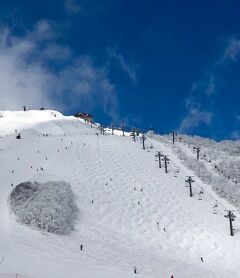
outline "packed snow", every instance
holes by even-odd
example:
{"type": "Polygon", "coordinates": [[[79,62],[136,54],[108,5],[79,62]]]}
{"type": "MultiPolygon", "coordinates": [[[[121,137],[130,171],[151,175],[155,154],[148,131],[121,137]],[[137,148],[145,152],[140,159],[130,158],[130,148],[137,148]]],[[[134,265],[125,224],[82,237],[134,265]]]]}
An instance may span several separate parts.
{"type": "MultiPolygon", "coordinates": [[[[43,278],[47,277],[56,278],[76,277],[87,278],[127,278],[136,277],[133,266],[136,266],[137,277],[148,278],[190,278],[232,278],[240,277],[240,231],[238,207],[225,196],[221,198],[215,190],[213,184],[204,182],[195,174],[193,188],[193,198],[189,197],[189,189],[186,185],[186,175],[194,176],[194,169],[189,169],[176,151],[180,150],[187,156],[195,155],[187,146],[179,142],[173,146],[167,138],[148,134],[144,151],[142,139],[138,137],[135,143],[127,132],[125,137],[119,129],[113,136],[110,128],[103,136],[94,124],[92,128],[86,123],[73,117],[66,117],[55,111],[35,111],[1,112],[0,123],[0,237],[0,277],[17,277],[16,273],[21,273],[18,277],[43,278]],[[21,223],[15,213],[20,215],[28,209],[24,202],[20,202],[20,210],[13,213],[9,200],[15,193],[19,185],[27,181],[32,186],[36,183],[44,186],[44,192],[40,191],[41,195],[35,196],[37,202],[31,203],[30,208],[35,209],[38,204],[46,206],[45,217],[49,213],[47,207],[60,203],[52,202],[53,193],[55,198],[66,196],[61,187],[47,188],[48,182],[56,184],[63,181],[71,187],[73,198],[79,212],[70,233],[58,234],[43,231],[21,223]],[[234,237],[230,237],[228,219],[224,217],[228,209],[232,209],[237,217],[233,224],[235,229],[234,237]],[[156,151],[160,151],[170,159],[167,174],[164,167],[159,168],[156,151]],[[22,134],[20,140],[16,139],[18,133],[22,134]]],[[[215,175],[220,174],[213,171],[210,164],[205,163],[206,168],[215,175]]],[[[43,210],[39,209],[39,220],[43,210]]],[[[67,204],[69,200],[64,200],[63,205],[67,204]]],[[[61,209],[61,216],[66,213],[61,209]]],[[[24,199],[30,195],[23,194],[24,199]]],[[[200,162],[206,162],[200,157],[200,162]]]]}

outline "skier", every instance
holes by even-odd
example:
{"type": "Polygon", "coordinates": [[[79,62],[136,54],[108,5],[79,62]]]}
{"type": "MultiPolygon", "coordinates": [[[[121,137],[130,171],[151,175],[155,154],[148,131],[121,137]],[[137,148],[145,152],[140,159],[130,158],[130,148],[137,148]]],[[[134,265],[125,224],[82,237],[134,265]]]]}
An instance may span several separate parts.
{"type": "Polygon", "coordinates": [[[166,232],[165,226],[163,229],[164,232],[166,232]]]}
{"type": "Polygon", "coordinates": [[[201,256],[201,262],[203,262],[203,258],[201,256]]]}
{"type": "Polygon", "coordinates": [[[135,274],[137,274],[137,268],[134,264],[133,269],[135,274]]]}
{"type": "Polygon", "coordinates": [[[172,274],[171,278],[175,278],[174,277],[172,274]]]}
{"type": "Polygon", "coordinates": [[[157,221],[157,225],[159,228],[159,221],[157,221]]]}
{"type": "Polygon", "coordinates": [[[83,245],[81,243],[80,248],[81,252],[83,249],[83,245]]]}
{"type": "Polygon", "coordinates": [[[93,205],[93,200],[91,201],[92,203],[93,205]]]}

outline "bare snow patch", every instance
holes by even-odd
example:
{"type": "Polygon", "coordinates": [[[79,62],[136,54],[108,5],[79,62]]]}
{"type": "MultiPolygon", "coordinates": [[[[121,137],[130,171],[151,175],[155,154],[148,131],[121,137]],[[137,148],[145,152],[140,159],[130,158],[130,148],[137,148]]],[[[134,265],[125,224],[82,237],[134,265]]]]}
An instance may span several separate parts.
{"type": "Polygon", "coordinates": [[[28,225],[34,228],[52,233],[61,234],[66,234],[74,229],[74,223],[78,213],[78,209],[75,203],[75,199],[70,184],[63,182],[56,182],[50,181],[45,183],[33,182],[28,181],[19,184],[14,188],[9,197],[10,209],[16,216],[18,222],[28,225]]]}

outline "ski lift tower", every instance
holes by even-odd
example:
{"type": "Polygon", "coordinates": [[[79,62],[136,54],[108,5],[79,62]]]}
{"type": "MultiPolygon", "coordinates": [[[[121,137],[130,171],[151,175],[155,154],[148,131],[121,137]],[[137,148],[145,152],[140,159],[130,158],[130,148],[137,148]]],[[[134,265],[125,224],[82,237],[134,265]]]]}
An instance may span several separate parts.
{"type": "Polygon", "coordinates": [[[122,131],[122,136],[125,136],[125,128],[126,126],[123,122],[120,127],[120,128],[122,131]]]}
{"type": "Polygon", "coordinates": [[[194,151],[195,149],[197,153],[197,160],[199,160],[199,156],[201,148],[199,147],[193,147],[194,151]]]}
{"type": "Polygon", "coordinates": [[[192,190],[192,183],[196,181],[193,180],[193,176],[187,176],[187,179],[184,181],[189,184],[190,193],[190,197],[193,197],[192,190]]]}
{"type": "Polygon", "coordinates": [[[170,159],[165,155],[164,154],[162,161],[164,161],[165,173],[168,173],[168,169],[167,166],[169,163],[170,159]]]}
{"type": "Polygon", "coordinates": [[[175,142],[175,138],[177,135],[178,134],[174,131],[173,130],[170,134],[172,135],[172,141],[173,145],[175,142]]]}
{"type": "Polygon", "coordinates": [[[234,236],[234,232],[232,232],[236,229],[233,228],[233,223],[231,222],[235,221],[236,216],[234,215],[233,211],[229,210],[228,210],[226,215],[224,215],[224,217],[229,219],[230,231],[230,235],[233,236],[234,236]]]}
{"type": "Polygon", "coordinates": [[[141,139],[143,146],[143,150],[145,150],[145,145],[146,137],[144,133],[143,134],[141,138],[141,139]]]}
{"type": "Polygon", "coordinates": [[[156,161],[160,162],[159,163],[159,168],[162,168],[161,161],[161,157],[163,156],[160,151],[157,151],[157,154],[155,154],[156,161]]]}

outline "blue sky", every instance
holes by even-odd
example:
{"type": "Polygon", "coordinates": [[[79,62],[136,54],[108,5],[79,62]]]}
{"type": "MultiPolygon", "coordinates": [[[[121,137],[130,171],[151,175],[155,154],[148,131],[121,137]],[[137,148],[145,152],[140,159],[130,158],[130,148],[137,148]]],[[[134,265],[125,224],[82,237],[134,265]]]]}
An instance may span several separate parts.
{"type": "Polygon", "coordinates": [[[1,26],[0,45],[0,57],[1,109],[19,109],[24,103],[33,109],[42,106],[59,109],[66,114],[71,114],[81,110],[93,113],[96,119],[107,124],[111,122],[118,123],[122,122],[147,129],[151,126],[158,132],[163,133],[174,129],[186,133],[206,136],[216,139],[240,139],[240,113],[239,109],[240,71],[240,2],[232,0],[192,1],[167,0],[129,1],[92,0],[22,1],[0,1],[0,22],[1,26]]]}

